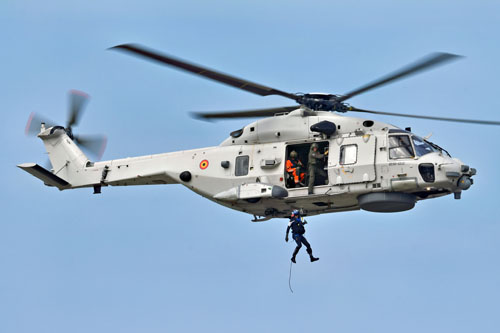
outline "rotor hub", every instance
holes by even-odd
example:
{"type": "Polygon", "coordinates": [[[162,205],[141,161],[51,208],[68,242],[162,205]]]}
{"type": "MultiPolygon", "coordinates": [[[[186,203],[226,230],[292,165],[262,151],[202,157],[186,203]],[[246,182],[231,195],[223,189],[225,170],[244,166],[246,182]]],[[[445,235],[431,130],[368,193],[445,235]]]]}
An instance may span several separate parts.
{"type": "Polygon", "coordinates": [[[347,112],[349,106],[346,104],[339,101],[340,97],[339,95],[329,94],[312,93],[308,94],[298,95],[297,102],[303,105],[312,110],[317,111],[347,112]]]}

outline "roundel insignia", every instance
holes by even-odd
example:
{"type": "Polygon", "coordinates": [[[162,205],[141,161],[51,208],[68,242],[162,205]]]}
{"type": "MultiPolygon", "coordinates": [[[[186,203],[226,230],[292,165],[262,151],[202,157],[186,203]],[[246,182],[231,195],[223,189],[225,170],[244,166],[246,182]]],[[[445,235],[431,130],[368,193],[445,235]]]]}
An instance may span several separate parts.
{"type": "Polygon", "coordinates": [[[199,167],[201,167],[199,168],[203,170],[206,169],[209,165],[209,164],[208,160],[205,160],[201,161],[199,167]]]}

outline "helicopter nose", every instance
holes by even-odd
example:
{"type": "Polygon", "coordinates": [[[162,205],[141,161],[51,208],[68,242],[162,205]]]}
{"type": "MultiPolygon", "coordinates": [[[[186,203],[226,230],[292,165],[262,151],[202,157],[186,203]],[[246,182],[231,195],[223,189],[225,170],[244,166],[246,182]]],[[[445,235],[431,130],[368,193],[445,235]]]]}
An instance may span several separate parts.
{"type": "Polygon", "coordinates": [[[475,175],[477,172],[475,168],[471,168],[469,165],[463,164],[459,159],[453,159],[455,163],[451,163],[443,166],[443,170],[446,176],[449,180],[455,187],[455,198],[459,199],[461,191],[468,190],[473,184],[473,180],[471,177],[475,175]]]}
{"type": "Polygon", "coordinates": [[[467,165],[463,165],[461,166],[462,176],[458,179],[457,186],[462,190],[468,190],[473,183],[473,179],[471,177],[475,175],[478,171],[474,168],[471,168],[467,165]]]}
{"type": "Polygon", "coordinates": [[[468,190],[472,184],[473,182],[469,175],[464,175],[459,178],[457,185],[461,190],[468,190]]]}

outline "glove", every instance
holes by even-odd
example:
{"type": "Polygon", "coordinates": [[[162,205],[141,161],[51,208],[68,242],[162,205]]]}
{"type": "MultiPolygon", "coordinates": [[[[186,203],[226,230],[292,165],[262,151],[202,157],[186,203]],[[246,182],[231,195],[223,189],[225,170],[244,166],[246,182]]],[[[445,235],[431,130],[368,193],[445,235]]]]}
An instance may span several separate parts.
{"type": "Polygon", "coordinates": [[[287,243],[289,239],[288,236],[286,236],[285,240],[287,243]]]}
{"type": "Polygon", "coordinates": [[[330,150],[326,150],[324,154],[324,155],[328,155],[329,151],[330,150]]]}

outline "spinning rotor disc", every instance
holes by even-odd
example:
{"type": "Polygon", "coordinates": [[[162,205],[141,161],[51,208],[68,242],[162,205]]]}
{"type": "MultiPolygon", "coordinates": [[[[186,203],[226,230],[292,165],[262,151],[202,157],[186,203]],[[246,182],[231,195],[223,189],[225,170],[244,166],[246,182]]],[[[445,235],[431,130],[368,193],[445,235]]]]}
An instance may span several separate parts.
{"type": "MultiPolygon", "coordinates": [[[[377,111],[362,109],[343,103],[348,99],[393,82],[461,58],[462,56],[440,52],[430,54],[407,66],[342,95],[328,94],[308,94],[290,93],[246,80],[173,57],[137,44],[120,44],[109,49],[126,52],[138,56],[200,76],[243,90],[262,96],[277,95],[293,100],[301,106],[314,111],[349,112],[357,112],[424,119],[487,125],[500,125],[500,121],[495,121],[416,115],[377,111]]],[[[197,112],[193,113],[194,117],[206,120],[217,119],[273,116],[278,113],[285,113],[297,109],[298,105],[281,107],[236,111],[201,113],[197,112]]]]}

